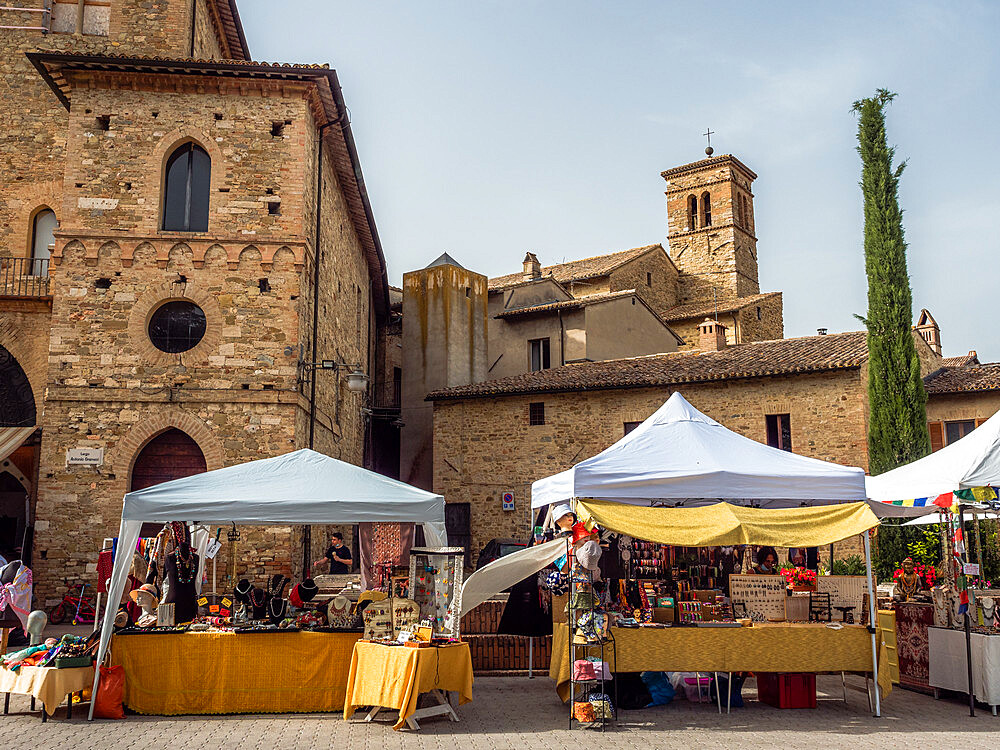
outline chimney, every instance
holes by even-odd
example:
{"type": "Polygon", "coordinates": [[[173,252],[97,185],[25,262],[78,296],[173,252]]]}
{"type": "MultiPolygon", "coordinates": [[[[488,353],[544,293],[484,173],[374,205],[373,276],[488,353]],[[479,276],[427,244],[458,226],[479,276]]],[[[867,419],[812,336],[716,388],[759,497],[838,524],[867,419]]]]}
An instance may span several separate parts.
{"type": "Polygon", "coordinates": [[[922,309],[915,329],[931,348],[939,357],[942,353],[940,329],[934,318],[927,309],[922,309]]]}
{"type": "Polygon", "coordinates": [[[523,280],[528,281],[541,278],[541,265],[536,255],[530,252],[527,252],[523,261],[523,280]]]}
{"type": "Polygon", "coordinates": [[[706,318],[704,322],[699,325],[699,349],[702,351],[717,351],[726,348],[727,344],[726,335],[726,327],[717,320],[706,318]]]}
{"type": "Polygon", "coordinates": [[[826,328],[818,328],[817,331],[817,335],[822,336],[823,336],[827,335],[828,329],[826,328]]]}

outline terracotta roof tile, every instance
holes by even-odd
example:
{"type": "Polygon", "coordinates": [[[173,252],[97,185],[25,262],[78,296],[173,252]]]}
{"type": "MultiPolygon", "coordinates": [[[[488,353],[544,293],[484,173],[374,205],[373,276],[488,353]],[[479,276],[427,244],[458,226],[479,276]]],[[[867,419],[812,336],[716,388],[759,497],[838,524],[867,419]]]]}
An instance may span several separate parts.
{"type": "Polygon", "coordinates": [[[462,399],[505,395],[663,386],[738,378],[765,377],[796,373],[851,369],[858,368],[867,358],[866,332],[849,332],[837,334],[747,343],[712,352],[683,352],[569,365],[551,369],[437,391],[428,395],[427,400],[462,399]]]}
{"type": "Polygon", "coordinates": [[[662,317],[668,321],[682,320],[692,318],[711,317],[715,312],[728,313],[740,310],[757,302],[775,296],[780,296],[782,292],[773,292],[747,296],[729,300],[721,300],[718,304],[701,302],[678,305],[669,309],[662,313],[662,317]]]}
{"type": "Polygon", "coordinates": [[[930,394],[938,394],[977,391],[1000,390],[1000,363],[989,363],[985,364],[969,365],[955,367],[945,367],[925,377],[925,390],[930,394]]]}
{"type": "Polygon", "coordinates": [[[942,365],[949,368],[954,367],[963,367],[971,365],[979,365],[977,351],[973,350],[967,353],[969,354],[952,357],[947,357],[942,359],[942,365]]]}
{"type": "MultiPolygon", "coordinates": [[[[605,275],[622,265],[658,247],[662,250],[662,245],[654,244],[604,255],[587,258],[555,265],[541,267],[542,278],[549,276],[562,283],[584,280],[605,275]]],[[[489,279],[488,290],[493,291],[517,285],[524,282],[523,273],[515,273],[489,279]]]]}

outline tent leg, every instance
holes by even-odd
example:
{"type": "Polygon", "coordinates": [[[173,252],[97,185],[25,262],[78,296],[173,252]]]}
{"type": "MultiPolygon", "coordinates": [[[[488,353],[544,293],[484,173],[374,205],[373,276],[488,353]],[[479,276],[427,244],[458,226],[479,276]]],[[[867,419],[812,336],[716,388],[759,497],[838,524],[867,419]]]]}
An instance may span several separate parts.
{"type": "Polygon", "coordinates": [[[533,637],[529,637],[528,642],[529,646],[528,661],[528,678],[533,680],[533,637]]]}
{"type": "Polygon", "coordinates": [[[876,626],[875,596],[873,580],[870,537],[866,530],[863,534],[866,565],[866,573],[869,603],[869,629],[871,636],[875,710],[875,717],[881,717],[879,686],[878,681],[878,651],[876,641],[876,626]]]}
{"type": "MultiPolygon", "coordinates": [[[[965,634],[969,701],[970,716],[975,717],[975,699],[972,658],[971,643],[971,619],[969,609],[975,605],[974,595],[969,597],[969,602],[966,606],[966,610],[964,614],[964,630],[965,634]]],[[[960,552],[956,547],[956,566],[959,570],[959,574],[964,576],[964,564],[968,557],[967,552],[960,552]]],[[[964,525],[964,507],[959,503],[958,519],[959,527],[962,533],[962,540],[965,550],[969,547],[965,540],[964,525]]]]}

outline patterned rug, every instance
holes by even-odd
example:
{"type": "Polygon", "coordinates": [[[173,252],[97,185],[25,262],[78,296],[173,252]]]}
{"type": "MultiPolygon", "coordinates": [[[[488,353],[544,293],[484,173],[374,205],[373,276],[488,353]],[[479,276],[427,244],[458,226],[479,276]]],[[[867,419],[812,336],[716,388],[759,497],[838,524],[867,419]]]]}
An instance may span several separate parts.
{"type": "Polygon", "coordinates": [[[900,680],[901,686],[925,692],[932,692],[928,682],[928,626],[933,625],[934,619],[933,604],[899,603],[895,606],[896,618],[896,630],[900,680]]]}

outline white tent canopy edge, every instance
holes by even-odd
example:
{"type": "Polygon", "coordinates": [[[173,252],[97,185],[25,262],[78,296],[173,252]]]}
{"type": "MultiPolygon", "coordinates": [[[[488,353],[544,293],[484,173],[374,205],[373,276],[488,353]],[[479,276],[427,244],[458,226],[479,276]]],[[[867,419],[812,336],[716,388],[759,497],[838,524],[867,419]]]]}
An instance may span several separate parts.
{"type": "MultiPolygon", "coordinates": [[[[219,525],[284,525],[339,524],[371,522],[406,522],[421,523],[428,546],[446,546],[444,497],[307,449],[303,449],[275,457],[253,461],[175,480],[125,494],[117,550],[132,551],[137,543],[143,522],[165,523],[175,521],[219,525]]],[[[122,599],[132,554],[119,554],[114,561],[97,662],[103,663],[111,639],[117,607],[112,605],[122,599]]],[[[99,668],[95,673],[93,693],[96,697],[100,673],[99,668]]],[[[92,700],[89,717],[93,718],[94,704],[92,700]]]]}

